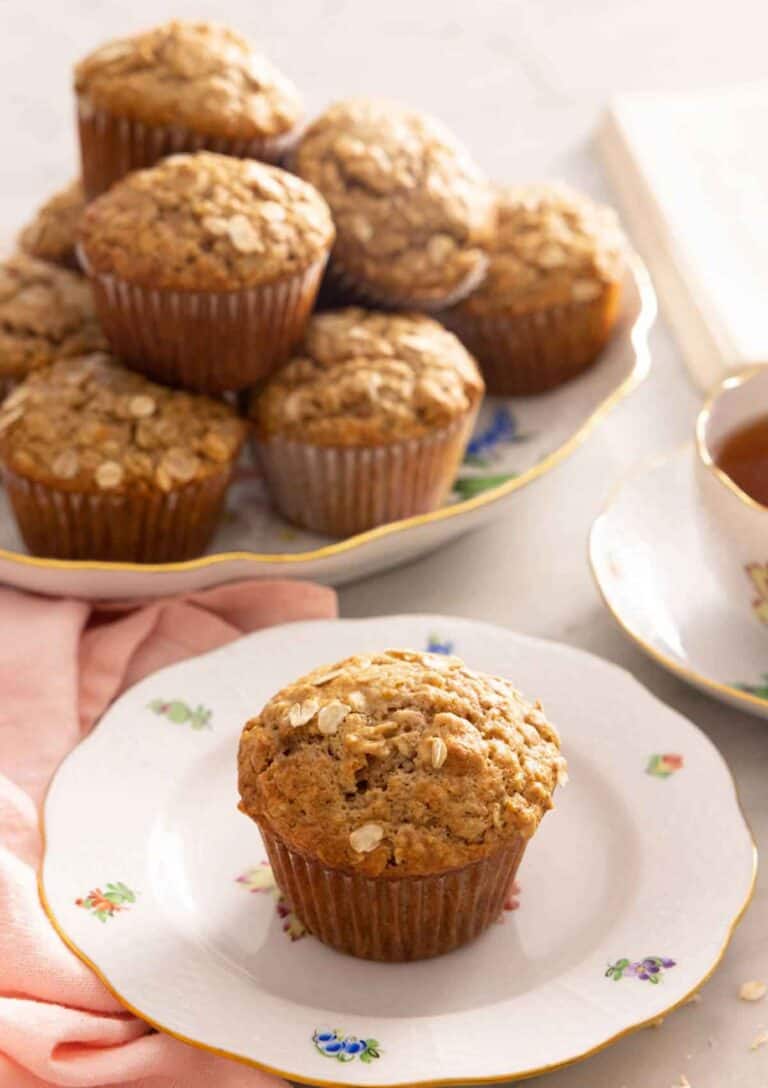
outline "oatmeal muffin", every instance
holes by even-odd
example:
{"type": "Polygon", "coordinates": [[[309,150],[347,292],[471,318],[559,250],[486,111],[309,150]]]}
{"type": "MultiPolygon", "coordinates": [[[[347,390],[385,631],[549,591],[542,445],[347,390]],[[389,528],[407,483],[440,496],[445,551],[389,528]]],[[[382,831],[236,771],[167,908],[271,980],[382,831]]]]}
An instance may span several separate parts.
{"type": "Polygon", "coordinates": [[[621,293],[624,242],[615,213],[562,185],[532,185],[498,190],[498,230],[489,247],[490,264],[485,281],[469,296],[440,316],[457,334],[479,361],[490,393],[509,396],[535,394],[557,386],[587,369],[596,359],[616,323],[621,293]]]}
{"type": "Polygon", "coordinates": [[[134,172],[88,206],[80,228],[80,259],[92,282],[96,304],[105,332],[115,352],[154,379],[208,393],[244,389],[282,363],[304,330],[335,233],[327,205],[312,186],[279,168],[207,152],[169,157],[151,169],[134,172]]]}
{"type": "Polygon", "coordinates": [[[80,276],[51,264],[20,254],[0,263],[0,396],[35,369],[59,359],[105,348],[106,342],[97,319],[89,286],[80,276]]]}
{"type": "Polygon", "coordinates": [[[132,170],[144,168],[173,153],[206,149],[241,157],[277,162],[295,137],[304,110],[297,88],[241,35],[225,27],[209,23],[175,21],[137,35],[108,42],[80,62],[74,70],[83,179],[88,199],[95,197],[132,170]]]}
{"type": "Polygon", "coordinates": [[[305,131],[291,160],[296,172],[320,189],[330,205],[338,232],[329,272],[330,286],[342,299],[398,308],[430,309],[445,306],[466,294],[481,281],[488,261],[483,251],[492,234],[495,218],[492,190],[463,147],[439,122],[420,113],[386,101],[350,100],[332,106],[305,131]]]}
{"type": "Polygon", "coordinates": [[[103,352],[61,361],[36,372],[11,392],[0,408],[0,459],[4,480],[22,536],[31,553],[55,558],[142,562],[173,562],[202,554],[215,528],[244,434],[244,424],[225,403],[157,386],[123,367],[103,352]]]}
{"type": "Polygon", "coordinates": [[[77,229],[85,206],[85,201],[81,182],[77,180],[53,195],[38,211],[35,216],[20,233],[18,240],[19,248],[32,257],[54,263],[75,271],[80,270],[75,251],[77,229]]]}
{"type": "Polygon", "coordinates": [[[392,314],[349,308],[314,315],[296,355],[255,396],[250,410],[255,422],[255,448],[275,505],[287,519],[309,529],[338,537],[437,508],[448,495],[471,431],[484,388],[476,364],[457,339],[429,317],[416,314],[392,314]]]}
{"type": "Polygon", "coordinates": [[[474,938],[500,915],[508,886],[543,815],[551,808],[555,786],[567,778],[558,735],[537,702],[530,702],[507,681],[470,670],[458,657],[393,650],[369,656],[357,656],[317,669],[278,692],[243,729],[238,754],[240,809],[258,823],[278,884],[307,928],[324,942],[353,955],[385,961],[412,960],[442,954],[474,938]]]}

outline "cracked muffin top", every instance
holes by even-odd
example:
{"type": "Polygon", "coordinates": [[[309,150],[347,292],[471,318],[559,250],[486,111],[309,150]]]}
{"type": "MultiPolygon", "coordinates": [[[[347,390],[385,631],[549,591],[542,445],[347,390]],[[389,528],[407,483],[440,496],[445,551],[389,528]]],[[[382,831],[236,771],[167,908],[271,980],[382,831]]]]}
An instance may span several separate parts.
{"type": "Polygon", "coordinates": [[[598,204],[563,184],[538,184],[513,187],[499,187],[497,191],[498,228],[488,248],[490,262],[485,280],[474,292],[454,307],[460,313],[479,315],[501,311],[512,312],[590,301],[600,297],[608,286],[620,281],[623,270],[625,242],[615,211],[610,207],[598,204]]]}
{"type": "Polygon", "coordinates": [[[327,203],[312,186],[281,169],[261,163],[203,151],[172,156],[148,169],[131,173],[90,204],[81,220],[80,237],[88,272],[114,274],[130,282],[158,288],[226,291],[265,283],[303,271],[326,255],[335,234],[327,203]]]}
{"type": "Polygon", "coordinates": [[[78,226],[85,207],[85,198],[80,180],[76,180],[50,197],[39,209],[34,217],[21,232],[18,239],[19,248],[30,256],[57,264],[76,271],[80,271],[75,249],[78,226]]]}
{"type": "Polygon", "coordinates": [[[304,110],[297,87],[243,37],[229,28],[212,23],[174,21],[137,35],[108,42],[83,59],[75,68],[75,86],[81,112],[92,106],[150,124],[183,126],[200,134],[245,140],[282,136],[296,127],[304,110]]]}
{"type": "Polygon", "coordinates": [[[458,657],[394,650],[367,656],[356,656],[315,670],[278,692],[243,730],[238,755],[240,807],[250,817],[267,825],[293,849],[305,852],[332,867],[387,877],[434,874],[485,857],[517,836],[531,837],[552,802],[555,786],[567,778],[557,731],[546,719],[538,702],[530,702],[507,681],[470,670],[458,657]]]}
{"type": "Polygon", "coordinates": [[[255,396],[251,410],[261,438],[276,436],[324,445],[379,445],[425,435],[437,427],[446,426],[475,407],[485,389],[476,363],[456,337],[435,321],[420,314],[388,314],[352,307],[318,314],[311,319],[296,355],[270,379],[263,391],[255,396]]]}
{"type": "Polygon", "coordinates": [[[245,435],[245,425],[228,405],[216,400],[160,386],[129,370],[104,352],[62,361],[36,372],[14,389],[0,406],[0,454],[9,468],[25,476],[64,490],[120,493],[157,490],[164,492],[217,474],[233,465],[245,435]]]}
{"type": "Polygon", "coordinates": [[[106,348],[106,341],[96,318],[90,287],[83,277],[53,264],[19,254],[0,263],[0,379],[21,379],[33,370],[47,365],[57,359],[106,348]]]}
{"type": "Polygon", "coordinates": [[[495,220],[492,189],[463,146],[438,120],[391,102],[360,99],[337,102],[308,127],[295,150],[294,165],[298,174],[318,187],[330,205],[338,231],[334,258],[346,277],[377,298],[405,305],[444,305],[452,295],[466,291],[482,277],[487,261],[482,249],[491,236],[495,220]]]}

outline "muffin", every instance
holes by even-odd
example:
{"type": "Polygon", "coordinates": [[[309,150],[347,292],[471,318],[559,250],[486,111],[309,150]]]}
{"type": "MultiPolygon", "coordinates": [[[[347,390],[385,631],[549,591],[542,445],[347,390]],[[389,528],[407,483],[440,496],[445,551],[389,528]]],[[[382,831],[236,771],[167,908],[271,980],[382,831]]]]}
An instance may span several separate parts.
{"type": "Polygon", "coordinates": [[[553,806],[552,793],[566,775],[557,732],[547,721],[538,702],[532,704],[507,681],[470,670],[458,657],[393,650],[351,658],[313,671],[277,693],[243,729],[238,754],[240,809],[258,823],[277,883],[308,930],[335,949],[363,958],[387,961],[415,960],[445,953],[475,938],[500,915],[508,886],[543,815],[553,806]]]}
{"type": "Polygon", "coordinates": [[[543,393],[578,375],[594,363],[616,323],[621,293],[624,241],[614,212],[560,184],[501,188],[498,192],[498,229],[489,247],[490,266],[484,282],[470,295],[440,316],[448,327],[457,333],[479,362],[490,394],[509,396],[543,393]]]}
{"type": "Polygon", "coordinates": [[[250,411],[255,423],[254,446],[273,500],[283,517],[303,527],[334,536],[346,536],[439,507],[450,490],[471,431],[484,388],[476,364],[457,339],[431,318],[416,314],[392,314],[349,308],[314,315],[296,355],[254,397],[250,411]]]}
{"type": "Polygon", "coordinates": [[[207,23],[175,21],[140,34],[107,43],[79,63],[74,71],[83,180],[88,200],[99,195],[127,173],[148,166],[173,153],[206,149],[241,157],[277,162],[294,138],[304,110],[296,87],[242,36],[225,27],[207,23]]]}
{"type": "Polygon", "coordinates": [[[313,187],[279,168],[207,152],[169,157],[151,169],[134,172],[88,206],[81,223],[79,257],[92,282],[97,310],[113,350],[136,368],[163,382],[203,392],[237,391],[253,384],[286,358],[304,330],[335,233],[327,205],[313,187]]]}
{"type": "Polygon", "coordinates": [[[105,349],[106,342],[97,319],[89,286],[82,277],[51,264],[19,254],[0,263],[0,398],[36,368],[45,366],[57,359],[105,349]]]}
{"type": "Polygon", "coordinates": [[[482,280],[488,262],[483,250],[491,238],[495,222],[493,191],[462,145],[437,120],[394,103],[372,100],[350,100],[333,105],[305,131],[291,160],[296,172],[318,188],[330,205],[338,231],[329,271],[329,288],[342,301],[355,301],[388,307],[426,310],[446,306],[466,294],[482,280]]]}
{"type": "Polygon", "coordinates": [[[20,233],[18,240],[19,248],[32,257],[57,264],[74,271],[80,271],[75,251],[76,235],[80,219],[86,205],[81,182],[77,179],[53,195],[38,211],[35,216],[20,233]]]}
{"type": "Polygon", "coordinates": [[[5,485],[24,541],[31,553],[53,558],[161,563],[189,559],[203,552],[216,527],[233,467],[244,436],[244,424],[225,403],[161,387],[126,369],[102,352],[74,359],[62,360],[34,373],[8,396],[0,408],[0,457],[5,485]]]}

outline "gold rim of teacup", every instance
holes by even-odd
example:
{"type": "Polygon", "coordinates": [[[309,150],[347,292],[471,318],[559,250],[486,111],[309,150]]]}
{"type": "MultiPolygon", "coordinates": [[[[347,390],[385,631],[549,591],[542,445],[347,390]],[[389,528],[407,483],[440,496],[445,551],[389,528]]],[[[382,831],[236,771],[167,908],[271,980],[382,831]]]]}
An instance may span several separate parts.
{"type": "Polygon", "coordinates": [[[768,376],[768,366],[757,363],[727,377],[710,392],[697,416],[695,434],[697,456],[706,469],[729,491],[736,496],[738,500],[750,508],[768,513],[768,506],[762,504],[740,488],[727,473],[718,466],[709,447],[707,433],[715,404],[723,395],[762,374],[768,376]]]}

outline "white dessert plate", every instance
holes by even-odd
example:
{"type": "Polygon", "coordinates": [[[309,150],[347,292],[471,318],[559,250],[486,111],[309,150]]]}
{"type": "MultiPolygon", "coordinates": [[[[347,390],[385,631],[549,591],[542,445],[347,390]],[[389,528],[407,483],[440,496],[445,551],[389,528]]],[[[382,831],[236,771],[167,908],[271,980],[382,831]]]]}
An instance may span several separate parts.
{"type": "MultiPolygon", "coordinates": [[[[708,563],[702,546],[699,521],[702,516],[694,476],[694,449],[692,444],[646,465],[625,481],[591,527],[589,551],[592,571],[605,604],[622,630],[653,659],[703,692],[763,718],[768,718],[768,630],[742,602],[732,600],[708,563]]],[[[755,585],[755,604],[761,605],[766,587],[755,585]]]]}
{"type": "Polygon", "coordinates": [[[61,936],[130,1010],[182,1040],[309,1084],[391,1086],[515,1080],[574,1062],[681,1005],[715,969],[753,891],[756,857],[728,769],[715,747],[696,727],[649,694],[629,674],[586,653],[475,622],[432,615],[305,622],[257,633],[211,654],[162,670],[125,693],[59,769],[45,803],[46,848],[40,884],[44,906],[61,936]],[[236,809],[236,750],[241,726],[279,686],[323,662],[391,647],[453,649],[475,667],[512,678],[527,693],[540,697],[562,733],[572,779],[532,842],[520,871],[521,905],[471,945],[434,960],[394,965],[371,963],[336,953],[305,934],[274,890],[258,828],[236,809]]]}
{"type": "Polygon", "coordinates": [[[334,586],[407,562],[488,521],[514,502],[516,493],[554,467],[577,448],[605,413],[643,380],[651,366],[646,337],[656,314],[656,301],[648,275],[638,258],[632,257],[627,275],[622,313],[616,333],[593,368],[569,384],[539,398],[487,399],[482,407],[474,437],[448,503],[439,510],[386,525],[353,537],[334,540],[299,530],[283,521],[271,508],[256,472],[245,470],[230,492],[227,514],[207,556],[186,562],[156,565],[60,561],[26,555],[4,492],[0,491],[0,581],[35,592],[93,599],[123,599],[191,592],[238,579],[281,575],[314,579],[334,586]]]}

